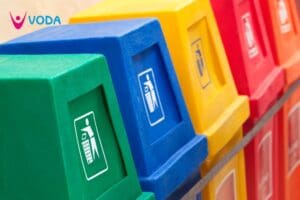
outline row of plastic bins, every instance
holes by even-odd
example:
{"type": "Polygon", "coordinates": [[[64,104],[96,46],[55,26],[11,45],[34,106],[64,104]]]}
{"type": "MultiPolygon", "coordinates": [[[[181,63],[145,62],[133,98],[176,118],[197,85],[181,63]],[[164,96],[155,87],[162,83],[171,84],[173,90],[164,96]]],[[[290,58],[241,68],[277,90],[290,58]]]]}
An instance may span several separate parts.
{"type": "MultiPolygon", "coordinates": [[[[242,140],[244,134],[248,132],[281,95],[300,77],[300,27],[295,0],[189,0],[128,0],[124,1],[104,0],[94,6],[72,17],[69,25],[46,28],[15,39],[0,46],[0,109],[2,114],[0,126],[0,154],[2,158],[0,168],[0,199],[179,199],[227,153],[242,140]]],[[[299,200],[300,193],[297,189],[300,183],[300,90],[289,99],[280,112],[271,119],[248,146],[227,163],[201,192],[194,194],[195,199],[214,200],[261,200],[299,200]]]]}

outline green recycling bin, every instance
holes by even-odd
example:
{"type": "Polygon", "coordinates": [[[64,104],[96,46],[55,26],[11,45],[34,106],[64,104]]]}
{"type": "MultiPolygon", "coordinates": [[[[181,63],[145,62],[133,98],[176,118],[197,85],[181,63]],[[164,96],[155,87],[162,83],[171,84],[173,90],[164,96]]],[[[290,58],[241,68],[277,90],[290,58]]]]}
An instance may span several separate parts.
{"type": "Polygon", "coordinates": [[[0,56],[0,109],[1,115],[0,122],[0,199],[15,200],[75,200],[150,199],[154,199],[153,193],[142,193],[138,181],[120,113],[105,58],[101,55],[79,54],[77,55],[5,55],[0,56]]]}

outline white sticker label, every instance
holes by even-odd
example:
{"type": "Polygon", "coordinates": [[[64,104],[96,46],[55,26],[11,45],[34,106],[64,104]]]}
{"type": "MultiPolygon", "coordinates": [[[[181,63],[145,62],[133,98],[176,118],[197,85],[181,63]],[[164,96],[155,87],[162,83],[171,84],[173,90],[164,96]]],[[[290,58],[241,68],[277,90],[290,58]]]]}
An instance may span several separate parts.
{"type": "Polygon", "coordinates": [[[285,0],[278,0],[278,13],[280,24],[280,29],[282,34],[284,34],[290,32],[292,27],[290,22],[288,10],[287,5],[285,0]]]}
{"type": "Polygon", "coordinates": [[[102,144],[98,130],[94,113],[95,112],[91,111],[79,117],[74,120],[74,127],[76,135],[77,144],[84,172],[86,179],[89,181],[104,173],[108,170],[108,166],[106,156],[102,144]]]}
{"type": "Polygon", "coordinates": [[[261,141],[258,146],[258,151],[259,161],[260,165],[258,175],[258,182],[259,180],[258,188],[259,194],[258,192],[259,198],[257,199],[262,200],[267,200],[271,199],[273,191],[272,190],[273,177],[272,176],[273,169],[272,168],[272,131],[268,131],[261,141]]]}
{"type": "Polygon", "coordinates": [[[237,196],[236,191],[237,193],[236,186],[236,173],[234,169],[228,173],[221,182],[217,189],[216,190],[216,200],[237,200],[237,196]]]}
{"type": "Polygon", "coordinates": [[[291,174],[300,164],[300,103],[298,103],[291,109],[288,115],[288,128],[289,138],[288,142],[289,148],[288,154],[289,162],[289,174],[291,174]]]}
{"type": "Polygon", "coordinates": [[[138,74],[138,78],[139,82],[140,90],[142,96],[145,109],[147,116],[148,121],[151,126],[154,126],[161,122],[165,119],[165,116],[163,108],[161,103],[157,85],[156,82],[154,73],[151,67],[148,69],[138,74]]]}
{"type": "Polygon", "coordinates": [[[248,50],[248,54],[249,58],[252,58],[258,55],[259,53],[259,51],[257,45],[256,39],[254,33],[254,31],[252,23],[252,19],[250,13],[247,13],[242,16],[242,21],[243,25],[244,35],[245,41],[247,45],[246,45],[248,50]]]}

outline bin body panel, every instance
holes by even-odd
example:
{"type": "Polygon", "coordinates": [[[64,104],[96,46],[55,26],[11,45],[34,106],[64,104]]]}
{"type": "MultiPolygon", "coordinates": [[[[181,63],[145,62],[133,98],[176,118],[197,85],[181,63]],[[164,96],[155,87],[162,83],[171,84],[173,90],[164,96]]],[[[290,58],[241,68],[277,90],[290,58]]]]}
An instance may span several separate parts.
{"type": "Polygon", "coordinates": [[[155,19],[136,19],[103,23],[72,25],[48,28],[19,38],[1,46],[0,51],[4,53],[15,53],[46,54],[50,52],[55,54],[64,53],[103,53],[107,58],[121,111],[140,181],[144,190],[149,191],[154,191],[157,199],[164,199],[170,194],[192,174],[196,171],[207,154],[207,142],[204,136],[196,135],[185,106],[166,46],[159,24],[155,19]],[[164,186],[162,182],[170,183],[164,186]]]}
{"type": "Polygon", "coordinates": [[[121,117],[108,69],[104,56],[94,55],[4,55],[0,56],[1,64],[0,83],[4,96],[1,100],[1,110],[8,113],[7,118],[2,119],[1,127],[3,147],[1,154],[3,158],[1,177],[1,194],[3,199],[110,199],[153,199],[153,194],[142,194],[138,181],[121,117]],[[15,132],[15,138],[8,137],[15,132]],[[85,76],[90,78],[87,82],[85,76]],[[23,132],[26,126],[27,131],[23,132]]]}
{"type": "Polygon", "coordinates": [[[247,184],[248,199],[279,199],[279,195],[278,168],[278,147],[277,149],[279,135],[279,131],[278,127],[279,121],[279,115],[277,114],[261,129],[256,137],[248,145],[245,149],[246,164],[247,184]]]}
{"type": "MultiPolygon", "coordinates": [[[[203,199],[229,200],[246,200],[247,198],[246,188],[245,173],[244,153],[245,152],[241,151],[224,166],[206,187],[203,191],[203,199]]],[[[203,166],[202,165],[201,171],[204,175],[206,173],[232,149],[236,145],[242,140],[243,134],[242,127],[236,133],[235,137],[220,151],[218,155],[211,160],[207,160],[203,166]]]]}

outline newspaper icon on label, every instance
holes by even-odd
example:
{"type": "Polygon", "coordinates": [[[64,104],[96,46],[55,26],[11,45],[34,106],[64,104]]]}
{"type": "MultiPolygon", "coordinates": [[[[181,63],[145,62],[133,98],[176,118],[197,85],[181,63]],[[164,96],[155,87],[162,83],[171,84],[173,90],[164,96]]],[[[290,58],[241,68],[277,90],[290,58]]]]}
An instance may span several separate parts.
{"type": "Polygon", "coordinates": [[[248,54],[249,58],[251,58],[255,57],[259,53],[256,40],[254,33],[252,22],[252,19],[250,13],[247,13],[242,16],[242,18],[243,26],[245,39],[248,49],[248,54]]]}
{"type": "Polygon", "coordinates": [[[155,78],[152,68],[150,68],[138,74],[139,85],[141,94],[143,99],[144,105],[146,112],[149,124],[152,126],[154,126],[164,120],[165,118],[163,107],[162,107],[159,94],[158,89],[155,78]]]}
{"type": "Polygon", "coordinates": [[[81,160],[85,175],[87,180],[91,180],[104,173],[108,170],[107,160],[102,144],[96,123],[94,112],[91,111],[79,117],[74,120],[74,125],[76,136],[77,143],[81,160]]]}
{"type": "Polygon", "coordinates": [[[284,34],[290,32],[292,27],[290,23],[289,15],[287,7],[285,0],[279,0],[277,1],[278,5],[278,13],[280,24],[280,29],[282,34],[284,34]]]}

